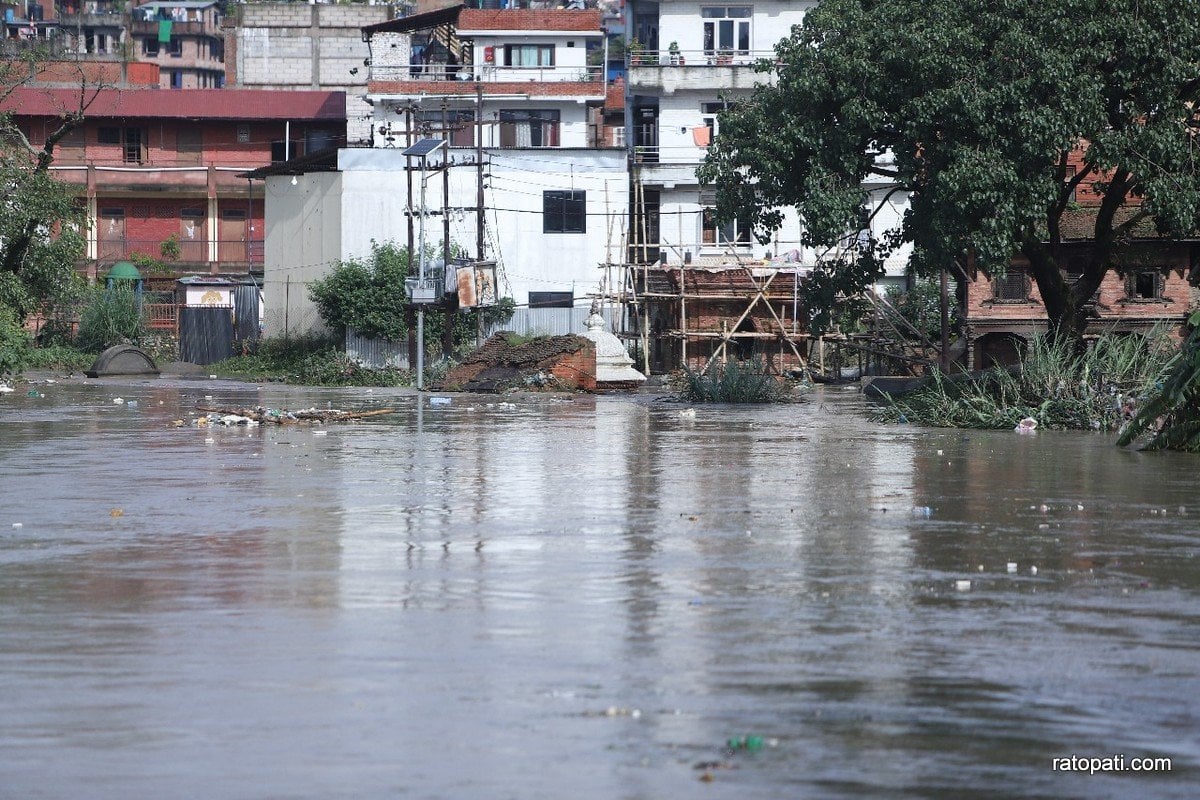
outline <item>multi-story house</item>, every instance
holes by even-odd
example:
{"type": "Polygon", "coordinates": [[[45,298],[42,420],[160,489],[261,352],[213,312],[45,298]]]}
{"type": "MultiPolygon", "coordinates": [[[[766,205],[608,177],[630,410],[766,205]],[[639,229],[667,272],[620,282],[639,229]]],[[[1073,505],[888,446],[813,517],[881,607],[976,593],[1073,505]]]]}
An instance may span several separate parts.
{"type": "Polygon", "coordinates": [[[17,49],[27,46],[49,47],[53,45],[55,40],[55,32],[58,26],[57,11],[51,0],[6,0],[0,3],[0,19],[3,43],[6,49],[17,49]]]}
{"type": "Polygon", "coordinates": [[[162,88],[183,89],[223,87],[225,80],[224,53],[224,36],[221,28],[222,14],[220,0],[154,0],[133,8],[130,29],[133,54],[137,60],[155,63],[160,67],[162,88]]]}
{"type": "MultiPolygon", "coordinates": [[[[768,246],[759,245],[739,220],[719,222],[714,215],[715,195],[712,187],[700,185],[695,174],[715,136],[720,135],[718,114],[727,104],[748,96],[757,82],[769,79],[751,69],[756,60],[774,56],[774,45],[816,5],[815,0],[762,0],[752,3],[733,4],[695,0],[629,0],[627,11],[629,26],[627,137],[632,156],[634,230],[642,232],[633,242],[646,246],[634,249],[634,260],[660,260],[665,264],[711,264],[791,254],[791,262],[814,266],[827,254],[801,246],[802,224],[793,209],[785,209],[785,221],[768,246]]],[[[898,224],[907,202],[894,196],[885,201],[890,185],[864,185],[869,207],[883,206],[868,223],[876,234],[898,224]]],[[[902,283],[908,253],[904,250],[889,261],[886,283],[902,283]]]]}
{"type": "MultiPolygon", "coordinates": [[[[93,276],[104,273],[113,262],[143,256],[163,263],[174,271],[241,272],[259,269],[262,262],[263,196],[241,173],[345,141],[345,99],[341,92],[282,92],[235,90],[101,90],[87,106],[85,123],[59,142],[52,169],[55,176],[75,188],[88,213],[88,250],[82,267],[93,276]]],[[[80,90],[20,86],[0,103],[0,112],[9,112],[32,145],[39,146],[59,124],[63,114],[78,109],[80,90]]]]}
{"type": "Polygon", "coordinates": [[[281,166],[267,179],[267,304],[289,295],[292,303],[285,315],[267,307],[267,335],[283,319],[319,325],[302,291],[284,292],[285,279],[294,286],[322,277],[336,260],[369,255],[372,240],[408,244],[422,221],[421,184],[425,183],[424,223],[431,246],[447,236],[462,251],[498,261],[500,292],[523,306],[585,306],[599,288],[605,262],[619,259],[627,210],[627,170],[625,150],[601,139],[606,89],[603,73],[601,16],[597,10],[475,9],[456,6],[364,27],[363,34],[370,44],[368,99],[374,109],[372,147],[343,150],[322,171],[314,165],[281,166]],[[410,144],[427,138],[446,140],[447,152],[437,151],[423,181],[419,162],[402,155],[410,144]],[[320,225],[311,222],[318,200],[324,205],[320,225]]]}

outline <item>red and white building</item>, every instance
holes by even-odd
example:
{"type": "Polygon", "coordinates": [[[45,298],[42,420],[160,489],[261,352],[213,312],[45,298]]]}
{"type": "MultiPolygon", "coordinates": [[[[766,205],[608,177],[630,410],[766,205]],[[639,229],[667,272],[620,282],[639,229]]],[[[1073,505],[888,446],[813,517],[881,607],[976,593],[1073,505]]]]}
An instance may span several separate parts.
{"type": "MultiPolygon", "coordinates": [[[[52,169],[55,177],[74,187],[88,214],[88,248],[84,265],[92,275],[105,273],[111,263],[140,255],[164,262],[171,270],[240,273],[261,269],[263,254],[263,187],[238,176],[256,168],[344,143],[346,118],[343,92],[220,90],[102,89],[86,108],[86,121],[58,144],[52,169]],[[170,257],[171,241],[178,243],[178,257],[170,257]]],[[[58,125],[62,114],[78,109],[80,90],[20,86],[0,103],[0,112],[9,112],[32,145],[38,148],[58,125]]]]}

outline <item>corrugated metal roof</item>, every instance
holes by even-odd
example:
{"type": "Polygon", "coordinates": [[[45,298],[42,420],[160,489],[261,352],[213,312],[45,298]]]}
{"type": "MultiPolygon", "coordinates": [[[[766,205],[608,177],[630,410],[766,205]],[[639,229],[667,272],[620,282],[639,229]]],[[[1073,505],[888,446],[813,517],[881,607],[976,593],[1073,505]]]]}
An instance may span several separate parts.
{"type": "MultiPolygon", "coordinates": [[[[346,100],[344,91],[284,91],[229,89],[155,89],[101,90],[87,108],[84,116],[91,118],[161,118],[259,120],[317,120],[344,121],[346,117],[346,100]]],[[[32,87],[19,87],[0,102],[0,110],[20,116],[57,116],[79,107],[79,90],[32,87]]]]}

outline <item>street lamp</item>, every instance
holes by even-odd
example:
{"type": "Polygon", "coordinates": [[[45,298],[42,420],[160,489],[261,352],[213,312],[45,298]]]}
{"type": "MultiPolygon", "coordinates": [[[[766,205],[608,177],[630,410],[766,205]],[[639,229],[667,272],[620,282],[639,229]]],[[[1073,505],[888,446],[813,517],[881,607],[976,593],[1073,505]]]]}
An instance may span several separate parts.
{"type": "Polygon", "coordinates": [[[425,283],[425,260],[426,256],[425,237],[427,167],[429,156],[438,150],[446,147],[445,139],[422,139],[403,151],[404,156],[419,158],[421,167],[418,270],[418,277],[415,281],[411,278],[406,281],[410,302],[417,306],[417,391],[423,391],[424,347],[424,306],[438,302],[436,287],[425,283]]]}

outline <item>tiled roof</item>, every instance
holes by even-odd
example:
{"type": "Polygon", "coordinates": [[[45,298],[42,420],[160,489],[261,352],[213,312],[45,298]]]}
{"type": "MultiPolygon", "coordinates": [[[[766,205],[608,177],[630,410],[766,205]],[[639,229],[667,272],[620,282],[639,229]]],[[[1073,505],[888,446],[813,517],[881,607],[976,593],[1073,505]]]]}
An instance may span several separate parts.
{"type": "MultiPolygon", "coordinates": [[[[345,93],[341,91],[287,91],[220,89],[193,89],[175,90],[154,88],[122,90],[114,89],[101,90],[84,114],[89,118],[164,118],[262,120],[317,120],[344,121],[346,117],[345,93]]],[[[0,103],[0,110],[23,116],[57,116],[77,108],[79,103],[79,89],[59,89],[20,87],[0,103]]]]}
{"type": "Polygon", "coordinates": [[[473,31],[559,31],[600,33],[602,25],[601,13],[598,9],[582,10],[570,10],[556,9],[546,10],[524,9],[500,10],[465,8],[459,16],[457,27],[460,32],[473,31]]]}

